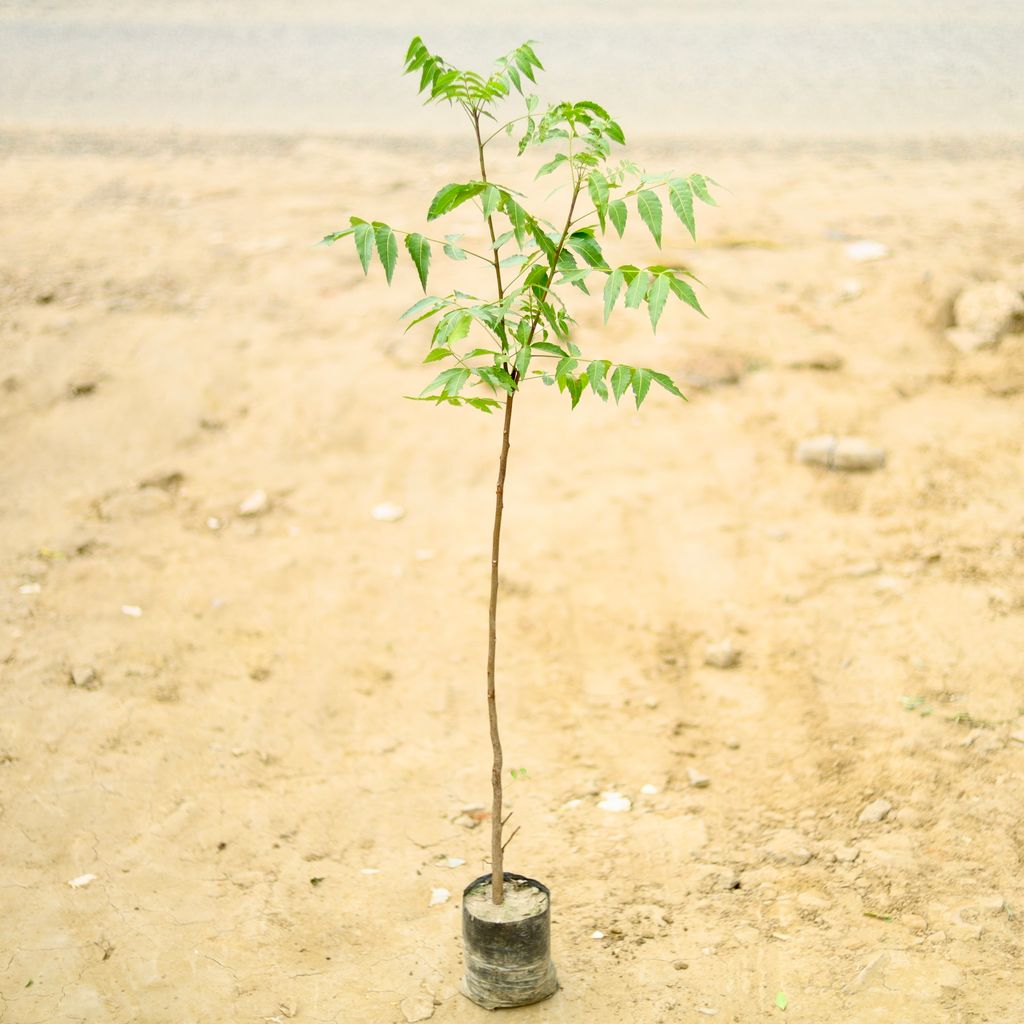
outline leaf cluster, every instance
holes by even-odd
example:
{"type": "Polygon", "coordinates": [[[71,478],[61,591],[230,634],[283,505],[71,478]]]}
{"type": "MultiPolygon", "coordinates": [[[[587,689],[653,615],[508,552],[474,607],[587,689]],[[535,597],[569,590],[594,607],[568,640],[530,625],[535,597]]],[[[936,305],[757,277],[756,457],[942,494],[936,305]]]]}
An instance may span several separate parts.
{"type": "Polygon", "coordinates": [[[568,288],[589,296],[595,283],[600,287],[605,323],[621,300],[627,311],[645,306],[655,332],[668,302],[675,299],[704,316],[692,282],[700,283],[684,266],[611,264],[603,250],[606,239],[624,237],[633,210],[658,247],[662,247],[666,203],[691,238],[696,239],[695,204],[717,205],[710,188],[717,183],[702,174],[648,174],[629,160],[612,161],[613,147],[626,142],[621,128],[602,106],[590,101],[560,102],[541,110],[539,97],[522,92],[524,78],[532,83],[542,66],[528,42],[498,60],[490,76],[454,68],[415,37],[406,54],[406,72],[417,73],[427,103],[445,101],[461,107],[471,121],[479,152],[480,177],[444,184],[429,204],[425,219],[430,224],[471,203],[485,225],[490,241],[480,252],[466,245],[461,234],[444,234],[443,239],[397,229],[381,221],[350,217],[349,226],[324,237],[327,244],[352,236],[363,273],[368,273],[375,254],[390,285],[403,247],[414,268],[425,296],[402,314],[411,327],[432,320],[430,343],[424,363],[448,363],[416,398],[441,404],[466,405],[488,413],[533,379],[567,394],[574,408],[586,392],[618,402],[629,390],[638,409],[655,383],[676,397],[684,397],[671,379],[659,370],[584,356],[572,338],[575,321],[566,298],[568,288]],[[555,174],[565,178],[570,195],[564,224],[556,225],[530,211],[526,196],[486,177],[485,150],[501,133],[513,134],[518,126],[523,130],[517,146],[520,157],[537,146],[558,150],[538,169],[537,178],[555,174]],[[456,263],[474,258],[492,266],[498,294],[483,298],[457,290],[444,295],[426,294],[434,253],[438,250],[456,263]],[[484,138],[480,124],[512,90],[522,95],[526,110],[484,138]]]}

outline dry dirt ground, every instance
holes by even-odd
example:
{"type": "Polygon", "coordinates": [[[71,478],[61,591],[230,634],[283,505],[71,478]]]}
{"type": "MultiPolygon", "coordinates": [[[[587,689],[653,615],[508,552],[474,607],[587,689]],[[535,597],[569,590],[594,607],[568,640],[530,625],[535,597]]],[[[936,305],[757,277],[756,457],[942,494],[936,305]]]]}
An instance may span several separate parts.
{"type": "MultiPolygon", "coordinates": [[[[483,696],[489,535],[499,420],[401,400],[426,382],[423,334],[402,335],[395,318],[418,293],[408,262],[391,289],[363,277],[351,249],[310,244],[354,212],[416,227],[441,184],[474,175],[471,153],[450,144],[347,148],[338,141],[90,137],[22,132],[0,138],[0,531],[0,1018],[4,1024],[491,1021],[458,994],[460,888],[486,869],[487,830],[463,810],[487,802],[489,757],[483,696]],[[239,505],[260,488],[269,496],[261,515],[240,516],[239,505]],[[371,517],[382,501],[405,508],[397,523],[371,517]]],[[[1013,152],[747,151],[725,147],[639,154],[653,168],[704,169],[731,187],[694,248],[673,228],[665,262],[686,262],[704,279],[708,321],[672,308],[653,341],[642,314],[619,311],[602,331],[598,304],[584,305],[576,338],[586,351],[663,368],[687,384],[689,405],[659,395],[642,410],[568,403],[540,386],[517,405],[507,498],[499,683],[508,761],[530,776],[507,785],[520,831],[506,865],[551,885],[560,993],[514,1018],[524,1022],[1022,1022],[1024,857],[1024,335],[978,355],[960,356],[942,337],[949,297],[961,283],[1011,271],[1024,257],[1024,176],[1013,152]],[[885,469],[853,476],[798,464],[794,445],[821,431],[860,435],[888,450],[885,469]],[[885,242],[890,258],[857,265],[844,250],[851,237],[885,242]],[[730,637],[743,654],[732,669],[706,666],[705,649],[730,637]],[[633,801],[625,813],[597,808],[607,789],[633,801]],[[892,805],[879,822],[859,817],[877,799],[892,805]]],[[[637,232],[615,255],[655,263],[654,244],[637,232]]],[[[445,230],[474,229],[468,211],[445,230]]],[[[439,288],[456,279],[437,259],[439,288]]]]}

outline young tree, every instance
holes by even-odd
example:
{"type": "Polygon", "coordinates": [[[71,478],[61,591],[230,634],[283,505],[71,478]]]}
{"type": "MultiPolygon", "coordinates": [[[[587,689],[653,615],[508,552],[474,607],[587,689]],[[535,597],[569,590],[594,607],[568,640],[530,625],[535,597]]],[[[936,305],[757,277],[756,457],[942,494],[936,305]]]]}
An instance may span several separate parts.
{"type": "Polygon", "coordinates": [[[495,677],[501,524],[514,401],[526,383],[535,378],[567,395],[574,409],[587,390],[605,401],[631,393],[638,409],[654,383],[678,398],[684,397],[669,376],[653,369],[584,356],[572,338],[573,320],[566,297],[570,288],[589,296],[592,284],[601,281],[605,323],[621,298],[628,310],[646,305],[654,331],[671,297],[704,315],[686,271],[663,266],[609,265],[599,240],[611,232],[623,237],[631,204],[660,249],[662,241],[664,199],[695,241],[694,200],[716,206],[708,188],[714,181],[700,174],[647,174],[629,160],[612,161],[613,147],[625,145],[624,132],[603,107],[591,101],[561,102],[542,109],[538,97],[526,91],[542,66],[529,41],[498,60],[490,76],[455,68],[415,37],[406,52],[405,72],[419,75],[419,89],[428,104],[445,102],[466,116],[475,145],[479,176],[441,187],[430,203],[426,219],[431,223],[467,203],[474,203],[485,223],[490,244],[480,253],[462,244],[462,235],[448,234],[441,239],[395,229],[383,222],[350,217],[350,226],[323,238],[329,244],[351,235],[365,273],[376,253],[389,284],[397,267],[400,236],[425,292],[434,248],[453,261],[476,259],[493,266],[494,294],[485,300],[456,289],[443,296],[427,295],[402,314],[412,325],[436,320],[425,362],[447,364],[416,399],[488,412],[504,406],[491,547],[487,697],[492,759],[491,870],[493,903],[503,902],[503,757],[496,702],[495,677]],[[526,197],[488,177],[487,148],[502,136],[517,133],[519,157],[543,146],[558,150],[537,172],[537,179],[555,173],[568,180],[568,199],[563,220],[558,225],[530,212],[526,197]],[[526,112],[500,124],[494,111],[513,91],[523,98],[526,112]]]}

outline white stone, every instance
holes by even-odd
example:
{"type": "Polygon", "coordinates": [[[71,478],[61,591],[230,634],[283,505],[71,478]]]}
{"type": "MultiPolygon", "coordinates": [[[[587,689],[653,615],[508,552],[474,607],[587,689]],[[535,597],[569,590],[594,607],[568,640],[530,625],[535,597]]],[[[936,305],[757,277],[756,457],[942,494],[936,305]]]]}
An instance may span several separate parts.
{"type": "Polygon", "coordinates": [[[405,998],[401,1003],[400,1007],[406,1021],[412,1024],[426,1020],[433,1016],[435,1009],[433,997],[425,992],[405,998]]]}
{"type": "Polygon", "coordinates": [[[429,904],[431,907],[447,903],[450,898],[451,894],[447,888],[441,887],[434,887],[431,891],[431,896],[429,904]]]}
{"type": "Polygon", "coordinates": [[[268,511],[270,507],[270,501],[266,491],[259,489],[250,494],[239,506],[238,511],[239,515],[247,517],[253,517],[258,516],[268,511]]]}
{"type": "MultiPolygon", "coordinates": [[[[955,330],[971,331],[976,337],[973,344],[974,348],[996,344],[1002,335],[1012,329],[1024,315],[1024,298],[1010,286],[1001,282],[987,282],[966,289],[960,293],[954,303],[955,330]]],[[[966,342],[967,338],[949,337],[952,332],[947,332],[950,341],[959,348],[966,342]]]]}
{"type": "Polygon", "coordinates": [[[806,845],[805,837],[793,830],[781,830],[764,847],[765,854],[773,861],[800,866],[806,864],[811,859],[812,854],[806,845]]]}
{"type": "Polygon", "coordinates": [[[846,244],[845,251],[847,258],[854,262],[860,263],[877,261],[886,258],[890,255],[889,247],[883,243],[870,240],[860,240],[846,244]]]}
{"type": "Polygon", "coordinates": [[[730,637],[722,641],[708,646],[705,653],[705,665],[721,669],[729,669],[738,664],[742,656],[742,651],[735,646],[730,637]]]}
{"type": "Polygon", "coordinates": [[[129,617],[138,618],[142,616],[142,610],[139,606],[129,605],[122,605],[121,610],[123,614],[129,617]]]}
{"type": "Polygon", "coordinates": [[[690,767],[687,771],[688,780],[691,787],[698,788],[706,788],[710,785],[711,779],[694,768],[690,767]]]}
{"type": "Polygon", "coordinates": [[[882,449],[872,445],[862,438],[831,435],[819,435],[800,442],[796,450],[796,460],[804,464],[824,466],[829,469],[844,471],[870,471],[884,467],[886,460],[886,452],[882,449]]]}
{"type": "Polygon", "coordinates": [[[98,678],[95,669],[90,666],[84,665],[76,665],[71,668],[70,673],[72,684],[77,687],[87,689],[95,689],[98,684],[98,678]]]}
{"type": "Polygon", "coordinates": [[[397,504],[389,502],[385,502],[377,505],[371,510],[371,515],[374,520],[381,522],[396,522],[403,518],[405,514],[405,509],[401,506],[397,504]]]}
{"type": "Polygon", "coordinates": [[[598,808],[610,812],[616,813],[629,811],[631,808],[631,800],[620,793],[615,791],[606,791],[601,794],[602,798],[598,804],[598,808]]]}
{"type": "Polygon", "coordinates": [[[888,801],[884,799],[878,799],[869,804],[864,808],[859,816],[859,822],[865,824],[878,823],[885,819],[892,810],[892,804],[888,801]]]}
{"type": "Polygon", "coordinates": [[[68,885],[73,888],[82,888],[87,886],[98,877],[94,874],[83,874],[69,881],[68,885]]]}

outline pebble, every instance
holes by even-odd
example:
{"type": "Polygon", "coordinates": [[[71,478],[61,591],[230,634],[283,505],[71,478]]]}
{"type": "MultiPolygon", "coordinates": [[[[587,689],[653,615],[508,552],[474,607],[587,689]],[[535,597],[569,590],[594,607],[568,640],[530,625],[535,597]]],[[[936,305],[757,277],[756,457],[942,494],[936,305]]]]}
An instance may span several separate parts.
{"type": "Polygon", "coordinates": [[[99,685],[99,680],[95,669],[90,666],[84,665],[76,665],[71,668],[70,673],[70,678],[73,685],[80,688],[87,689],[96,689],[99,685]]]}
{"type": "Polygon", "coordinates": [[[784,830],[777,833],[764,847],[765,854],[773,861],[800,866],[809,862],[812,855],[807,847],[805,838],[799,833],[792,830],[784,830]]]}
{"type": "Polygon", "coordinates": [[[270,507],[270,501],[266,491],[259,489],[250,494],[238,507],[238,514],[247,517],[253,517],[261,515],[267,512],[270,507]]]}
{"type": "Polygon", "coordinates": [[[705,653],[705,665],[721,669],[728,669],[734,667],[741,661],[742,651],[735,646],[730,637],[722,641],[708,646],[705,653]]]}
{"type": "Polygon", "coordinates": [[[850,472],[877,470],[886,464],[886,452],[863,439],[855,437],[839,437],[835,435],[819,435],[805,440],[799,443],[796,450],[797,461],[810,465],[819,465],[830,469],[850,472]]]}
{"type": "Polygon", "coordinates": [[[740,748],[740,742],[737,738],[730,737],[725,740],[724,744],[728,749],[735,750],[740,748]]]}
{"type": "Polygon", "coordinates": [[[960,351],[966,353],[997,344],[1003,334],[1010,330],[1020,318],[1024,317],[1024,298],[1007,284],[1000,282],[987,282],[963,290],[956,298],[953,311],[955,326],[946,332],[947,340],[960,351]]]}
{"type": "Polygon", "coordinates": [[[595,930],[591,935],[591,939],[598,940],[603,939],[605,936],[603,932],[599,930],[595,930]]]}
{"type": "Polygon", "coordinates": [[[694,768],[691,767],[687,769],[687,774],[690,786],[696,788],[706,788],[710,785],[711,779],[694,768]]]}
{"type": "Polygon", "coordinates": [[[123,614],[129,617],[137,618],[141,617],[142,613],[141,607],[132,605],[122,605],[121,610],[123,614]]]}
{"type": "Polygon", "coordinates": [[[858,819],[860,823],[864,824],[877,823],[883,821],[889,814],[892,810],[892,804],[888,801],[884,799],[878,799],[867,805],[860,814],[858,819]]]}
{"type": "Polygon", "coordinates": [[[94,874],[83,874],[71,880],[67,884],[73,888],[82,888],[87,886],[98,877],[94,874]]]}
{"type": "Polygon", "coordinates": [[[876,261],[887,258],[890,254],[890,248],[883,243],[870,240],[859,240],[847,244],[845,248],[845,254],[851,261],[860,263],[876,261]]]}
{"type": "Polygon", "coordinates": [[[838,862],[843,863],[852,863],[857,860],[860,852],[856,847],[848,847],[840,846],[835,851],[835,857],[838,862]]]}
{"type": "Polygon", "coordinates": [[[371,511],[371,515],[374,520],[381,522],[395,522],[401,520],[405,515],[405,509],[401,506],[397,504],[389,502],[386,502],[375,505],[371,511]]]}
{"type": "Polygon", "coordinates": [[[598,808],[610,812],[616,813],[629,811],[632,805],[630,799],[617,791],[608,791],[601,793],[601,799],[598,804],[598,808]]]}
{"type": "Polygon", "coordinates": [[[435,1009],[433,997],[428,994],[418,994],[418,995],[405,998],[400,1005],[401,1010],[407,1022],[411,1024],[429,1019],[433,1016],[435,1009]]]}
{"type": "Polygon", "coordinates": [[[652,784],[646,784],[641,787],[641,792],[645,795],[656,795],[659,791],[658,787],[657,787],[652,784]]]}
{"type": "Polygon", "coordinates": [[[431,895],[429,905],[431,907],[447,903],[450,898],[451,894],[449,890],[443,887],[434,887],[431,891],[431,895]]]}
{"type": "Polygon", "coordinates": [[[19,593],[25,595],[30,595],[39,594],[41,591],[41,585],[38,583],[28,583],[20,586],[19,589],[19,593]]]}
{"type": "Polygon", "coordinates": [[[687,970],[689,966],[688,962],[678,959],[673,962],[673,968],[678,971],[687,970]]]}

